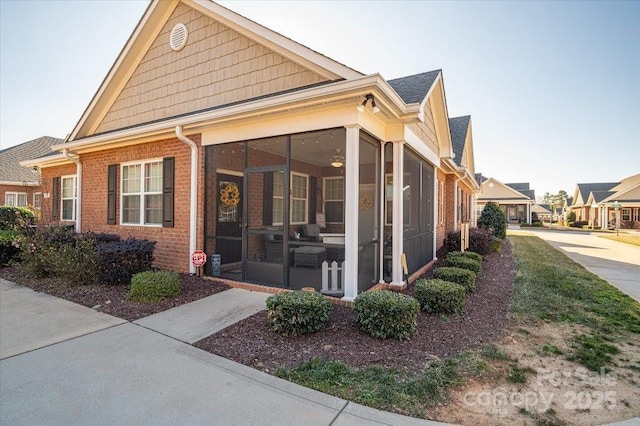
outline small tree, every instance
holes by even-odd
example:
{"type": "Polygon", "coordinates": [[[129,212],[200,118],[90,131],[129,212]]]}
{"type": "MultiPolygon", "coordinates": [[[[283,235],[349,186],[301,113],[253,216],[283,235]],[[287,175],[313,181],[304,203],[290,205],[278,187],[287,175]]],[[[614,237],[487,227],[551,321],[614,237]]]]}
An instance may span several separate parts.
{"type": "Polygon", "coordinates": [[[570,226],[571,224],[575,223],[576,219],[576,215],[575,212],[571,211],[566,215],[565,224],[566,226],[570,226]]]}
{"type": "Polygon", "coordinates": [[[477,223],[480,228],[491,229],[496,237],[503,239],[506,237],[506,215],[495,202],[487,202],[477,223]]]}

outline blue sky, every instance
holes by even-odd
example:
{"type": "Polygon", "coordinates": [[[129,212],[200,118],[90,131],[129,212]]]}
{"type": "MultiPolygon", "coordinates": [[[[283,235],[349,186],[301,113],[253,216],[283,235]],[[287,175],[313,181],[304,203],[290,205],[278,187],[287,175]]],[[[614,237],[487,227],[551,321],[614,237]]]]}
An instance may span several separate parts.
{"type": "MultiPolygon", "coordinates": [[[[356,1],[280,2],[224,1],[220,4],[364,73],[378,73],[389,79],[442,68],[450,117],[471,114],[473,124],[476,171],[504,182],[529,182],[538,195],[563,189],[571,193],[577,182],[616,181],[640,171],[640,1],[484,2],[356,1]]],[[[71,131],[148,5],[147,1],[31,1],[1,0],[0,11],[0,149],[46,135],[64,138],[71,131]]]]}

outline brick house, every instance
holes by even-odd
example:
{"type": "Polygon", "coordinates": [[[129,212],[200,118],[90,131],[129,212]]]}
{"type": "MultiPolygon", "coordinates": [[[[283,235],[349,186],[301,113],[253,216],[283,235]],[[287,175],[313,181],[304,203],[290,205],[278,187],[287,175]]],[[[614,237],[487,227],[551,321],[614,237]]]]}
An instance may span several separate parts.
{"type": "Polygon", "coordinates": [[[48,193],[42,190],[40,171],[37,166],[27,167],[20,165],[21,161],[52,154],[51,146],[63,143],[64,140],[48,136],[44,136],[0,151],[0,205],[25,207],[29,207],[40,212],[43,197],[47,197],[48,193]]]}
{"type": "MultiPolygon", "coordinates": [[[[67,140],[54,147],[58,154],[24,163],[41,167],[43,185],[51,189],[51,216],[44,221],[54,223],[74,223],[77,231],[105,232],[156,240],[156,264],[163,268],[194,272],[189,253],[202,248],[208,256],[221,255],[221,277],[283,288],[315,287],[352,301],[358,293],[380,283],[403,286],[402,254],[406,255],[410,275],[432,263],[447,227],[437,223],[440,207],[450,228],[472,216],[468,194],[474,189],[471,126],[467,119],[459,156],[455,154],[447,109],[442,72],[438,70],[387,81],[378,74],[364,75],[212,2],[188,0],[162,1],[153,0],[117,60],[67,140]],[[446,195],[440,192],[439,182],[451,185],[446,195]],[[455,209],[456,185],[463,191],[455,209]]],[[[209,262],[204,273],[213,273],[209,262]]]]}
{"type": "Polygon", "coordinates": [[[616,227],[616,222],[620,228],[640,228],[640,173],[624,178],[620,182],[596,183],[577,183],[568,211],[576,212],[576,221],[584,221],[594,226],[604,229],[616,227]]]}

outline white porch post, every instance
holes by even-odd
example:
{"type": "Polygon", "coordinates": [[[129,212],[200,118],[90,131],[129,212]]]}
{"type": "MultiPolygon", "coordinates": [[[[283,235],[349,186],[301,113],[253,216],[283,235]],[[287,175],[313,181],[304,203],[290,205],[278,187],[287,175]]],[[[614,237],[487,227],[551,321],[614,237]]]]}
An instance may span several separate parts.
{"type": "Polygon", "coordinates": [[[401,257],[403,249],[403,177],[404,141],[393,141],[393,190],[392,241],[392,278],[391,285],[403,286],[403,273],[401,263],[401,257]]]}
{"type": "Polygon", "coordinates": [[[439,195],[438,190],[437,169],[434,165],[433,182],[433,198],[432,196],[433,204],[433,259],[437,258],[436,254],[437,252],[437,232],[438,216],[439,204],[440,200],[438,198],[439,195]]]}
{"type": "Polygon", "coordinates": [[[380,145],[380,173],[379,180],[380,184],[379,197],[379,204],[378,208],[379,214],[379,229],[378,233],[379,247],[379,283],[385,283],[384,276],[384,249],[385,219],[386,221],[385,210],[386,205],[385,198],[385,166],[386,168],[385,159],[385,144],[383,141],[380,145]]]}
{"type": "Polygon", "coordinates": [[[529,202],[527,205],[527,224],[531,224],[531,205],[529,202]]]}
{"type": "Polygon", "coordinates": [[[345,191],[345,246],[344,277],[344,295],[343,300],[353,301],[356,298],[358,290],[358,245],[359,237],[358,233],[359,189],[359,126],[356,125],[346,126],[345,191]]]}

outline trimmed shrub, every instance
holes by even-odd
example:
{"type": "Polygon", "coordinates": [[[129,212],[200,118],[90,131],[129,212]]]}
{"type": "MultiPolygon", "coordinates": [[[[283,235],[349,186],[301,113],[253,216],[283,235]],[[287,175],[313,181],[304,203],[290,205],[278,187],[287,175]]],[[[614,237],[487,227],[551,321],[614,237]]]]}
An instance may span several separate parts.
{"type": "Polygon", "coordinates": [[[496,237],[503,239],[506,237],[506,215],[496,202],[488,202],[483,209],[480,217],[477,222],[478,227],[490,230],[496,237]]]}
{"type": "Polygon", "coordinates": [[[569,225],[569,226],[578,228],[582,228],[585,226],[589,224],[589,222],[587,221],[576,221],[569,225]]]}
{"type": "Polygon", "coordinates": [[[573,211],[572,211],[568,213],[565,218],[565,225],[568,226],[572,226],[572,225],[576,220],[576,213],[573,211]]]}
{"type": "Polygon", "coordinates": [[[104,233],[98,233],[89,232],[85,233],[86,237],[95,240],[97,244],[107,243],[112,242],[118,242],[122,240],[120,235],[116,234],[104,233]]]}
{"type": "Polygon", "coordinates": [[[297,336],[315,332],[322,328],[331,313],[333,306],[321,293],[304,291],[285,292],[269,296],[266,301],[267,307],[267,320],[273,331],[284,336],[297,336]]]}
{"type": "Polygon", "coordinates": [[[35,223],[36,217],[33,211],[24,207],[0,206],[0,230],[19,230],[23,231],[26,230],[35,223]]]}
{"type": "Polygon", "coordinates": [[[466,290],[467,293],[474,291],[475,285],[476,274],[470,270],[454,267],[439,267],[434,270],[434,277],[441,280],[453,282],[463,286],[466,290]]]}
{"type": "MultiPolygon", "coordinates": [[[[486,229],[474,228],[469,229],[469,246],[468,250],[483,255],[491,254],[491,239],[492,235],[490,231],[486,229]]],[[[446,252],[459,251],[461,247],[461,235],[460,231],[455,231],[449,233],[446,237],[443,247],[446,252]]]]}
{"type": "Polygon", "coordinates": [[[494,236],[493,236],[491,240],[490,246],[492,252],[498,252],[502,246],[503,240],[494,236]]]}
{"type": "Polygon", "coordinates": [[[480,262],[474,259],[468,258],[461,256],[448,256],[444,259],[443,264],[446,267],[455,267],[469,270],[475,273],[476,275],[480,273],[482,268],[480,262]]]}
{"type": "Polygon", "coordinates": [[[387,290],[381,290],[362,293],[356,297],[354,305],[354,316],[355,320],[363,331],[373,336],[385,339],[390,337],[402,340],[407,338],[414,333],[417,327],[417,316],[420,306],[415,298],[387,290]]]}
{"type": "Polygon", "coordinates": [[[129,300],[137,302],[158,302],[168,298],[176,297],[182,289],[182,285],[180,277],[177,273],[170,271],[146,271],[132,275],[130,291],[124,296],[129,300]]]}
{"type": "Polygon", "coordinates": [[[481,254],[471,251],[467,251],[463,252],[459,251],[454,251],[447,253],[446,258],[448,258],[456,256],[461,256],[467,258],[469,258],[475,260],[480,263],[484,262],[483,261],[483,257],[481,254]]]}
{"type": "Polygon", "coordinates": [[[417,281],[415,288],[414,295],[424,311],[431,313],[440,313],[451,314],[461,312],[463,308],[466,291],[464,287],[456,283],[437,279],[422,279],[417,281]]]}
{"type": "Polygon", "coordinates": [[[129,237],[127,240],[106,242],[98,245],[98,254],[101,264],[101,275],[100,279],[103,283],[110,284],[129,284],[133,275],[142,272],[150,270],[154,259],[153,253],[156,243],[145,239],[137,239],[129,237]]]}
{"type": "Polygon", "coordinates": [[[4,266],[8,265],[11,261],[18,260],[20,256],[20,249],[17,243],[17,238],[20,234],[16,231],[10,230],[0,230],[0,266],[4,266]]]}

